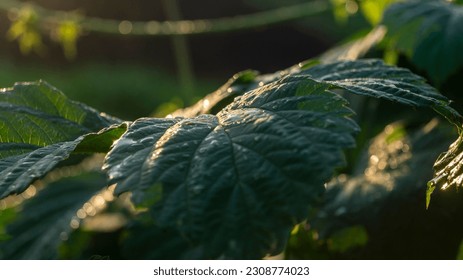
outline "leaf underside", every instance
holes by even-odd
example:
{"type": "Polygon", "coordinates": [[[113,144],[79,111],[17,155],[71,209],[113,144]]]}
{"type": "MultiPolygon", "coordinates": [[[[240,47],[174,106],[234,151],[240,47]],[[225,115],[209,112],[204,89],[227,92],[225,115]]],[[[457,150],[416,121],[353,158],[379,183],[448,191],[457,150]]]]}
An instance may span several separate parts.
{"type": "Polygon", "coordinates": [[[461,51],[463,44],[463,7],[454,4],[447,1],[410,1],[405,3],[400,3],[392,5],[385,13],[383,22],[388,28],[387,42],[406,54],[418,67],[427,71],[432,79],[439,84],[443,82],[458,69],[463,66],[463,55],[461,51]]]}
{"type": "Polygon", "coordinates": [[[342,97],[332,92],[333,89],[343,89],[350,93],[382,98],[418,107],[432,107],[456,123],[462,118],[448,105],[449,101],[425,83],[423,79],[404,69],[387,66],[376,60],[359,60],[320,65],[305,69],[300,68],[272,81],[271,77],[256,88],[239,96],[229,105],[215,115],[204,114],[193,118],[145,119],[136,120],[108,154],[104,167],[112,183],[117,183],[116,193],[131,191],[133,201],[140,206],[148,206],[158,230],[178,230],[177,238],[184,238],[199,258],[257,258],[280,251],[293,225],[307,217],[309,207],[313,205],[324,191],[324,183],[331,177],[333,170],[343,162],[342,149],[355,145],[352,135],[359,129],[349,117],[351,113],[342,97]]]}

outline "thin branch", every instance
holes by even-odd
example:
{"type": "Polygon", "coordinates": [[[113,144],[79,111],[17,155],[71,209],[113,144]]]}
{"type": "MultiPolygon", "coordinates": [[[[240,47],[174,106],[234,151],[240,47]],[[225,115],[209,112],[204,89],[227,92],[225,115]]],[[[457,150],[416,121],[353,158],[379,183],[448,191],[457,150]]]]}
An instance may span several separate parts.
{"type": "MultiPolygon", "coordinates": [[[[183,20],[171,21],[144,21],[112,20],[93,17],[82,17],[80,23],[81,26],[85,31],[94,32],[116,34],[146,36],[164,36],[187,35],[228,32],[242,30],[251,29],[296,20],[323,12],[330,8],[328,1],[317,0],[305,3],[282,7],[271,10],[257,12],[252,14],[212,19],[183,20]]],[[[0,0],[0,10],[11,11],[14,9],[19,9],[25,5],[32,6],[39,15],[48,23],[59,23],[68,12],[50,10],[31,3],[26,4],[16,0],[0,0]]]]}
{"type": "MultiPolygon", "coordinates": [[[[177,66],[178,74],[182,88],[182,91],[185,96],[191,96],[194,91],[194,74],[193,65],[191,57],[188,46],[188,42],[186,37],[182,35],[183,36],[175,36],[171,38],[174,51],[175,58],[177,66]]],[[[175,20],[181,20],[182,16],[178,5],[177,0],[163,0],[164,9],[168,19],[175,20]]]]}

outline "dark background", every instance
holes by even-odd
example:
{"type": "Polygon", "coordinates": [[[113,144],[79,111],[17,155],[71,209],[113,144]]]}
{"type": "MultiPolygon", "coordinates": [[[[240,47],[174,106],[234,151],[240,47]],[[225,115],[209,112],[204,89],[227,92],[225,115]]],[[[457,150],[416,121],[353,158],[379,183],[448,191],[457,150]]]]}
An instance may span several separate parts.
{"type": "MultiPolygon", "coordinates": [[[[179,76],[171,36],[140,36],[86,32],[77,40],[77,57],[72,60],[66,59],[62,48],[45,33],[42,38],[47,51],[42,55],[33,53],[25,55],[20,52],[17,42],[8,40],[6,35],[11,24],[5,11],[0,12],[0,87],[10,87],[14,82],[44,79],[73,99],[81,101],[108,113],[130,120],[149,115],[163,116],[173,109],[189,105],[226,82],[234,74],[245,69],[253,69],[265,73],[275,72],[316,56],[357,31],[369,26],[357,17],[352,17],[347,24],[340,24],[334,20],[333,11],[328,8],[324,12],[299,20],[233,32],[193,35],[185,37],[192,71],[193,83],[186,85],[179,76]]],[[[162,1],[134,0],[101,1],[85,0],[35,0],[30,2],[53,11],[78,11],[85,16],[116,20],[147,21],[152,20],[161,21],[168,20],[162,1]]],[[[308,2],[303,0],[293,0],[288,2],[249,0],[176,0],[182,19],[211,19],[250,14],[291,4],[308,2]]]]}

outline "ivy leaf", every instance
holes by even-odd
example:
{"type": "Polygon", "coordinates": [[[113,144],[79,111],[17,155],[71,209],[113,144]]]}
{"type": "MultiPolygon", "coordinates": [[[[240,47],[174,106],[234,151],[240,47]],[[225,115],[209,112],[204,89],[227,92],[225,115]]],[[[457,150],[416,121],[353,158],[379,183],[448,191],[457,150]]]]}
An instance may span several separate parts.
{"type": "Polygon", "coordinates": [[[0,243],[0,259],[54,259],[58,257],[58,246],[67,239],[70,232],[79,225],[80,219],[76,216],[77,211],[106,185],[105,177],[100,173],[94,172],[79,176],[68,178],[58,182],[49,185],[36,196],[25,202],[22,210],[13,222],[7,226],[7,232],[12,238],[0,243]]]}
{"type": "Polygon", "coordinates": [[[463,46],[463,38],[461,35],[463,32],[463,7],[444,1],[407,1],[409,2],[395,4],[390,7],[385,13],[383,22],[388,28],[387,42],[408,56],[416,66],[425,70],[436,83],[440,84],[459,69],[463,66],[463,55],[460,50],[463,46]]]}
{"type": "Polygon", "coordinates": [[[111,125],[122,121],[106,116],[87,106],[67,99],[62,93],[45,82],[41,81],[30,83],[17,83],[13,88],[1,90],[0,97],[0,199],[14,193],[22,193],[34,180],[42,177],[60,163],[67,159],[73,152],[84,153],[107,152],[113,141],[119,137],[125,130],[125,124],[111,125]]]}

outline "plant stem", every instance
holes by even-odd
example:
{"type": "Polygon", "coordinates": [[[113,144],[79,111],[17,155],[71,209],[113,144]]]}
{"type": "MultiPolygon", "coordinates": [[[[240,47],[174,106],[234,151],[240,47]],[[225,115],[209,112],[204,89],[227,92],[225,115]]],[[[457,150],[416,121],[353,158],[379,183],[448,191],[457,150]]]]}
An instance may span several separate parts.
{"type": "MultiPolygon", "coordinates": [[[[188,47],[188,43],[186,37],[182,35],[183,36],[176,36],[171,38],[172,41],[177,68],[181,86],[184,97],[191,97],[194,91],[194,75],[192,62],[190,54],[188,47]]],[[[163,4],[168,20],[180,21],[182,16],[176,0],[163,0],[163,4]]]]}
{"type": "MultiPolygon", "coordinates": [[[[216,33],[229,32],[257,28],[285,22],[292,21],[318,14],[329,9],[330,5],[328,1],[319,0],[305,3],[281,7],[270,10],[262,11],[251,14],[213,19],[181,20],[173,21],[130,21],[131,27],[130,31],[122,35],[155,36],[172,36],[216,33]]],[[[90,32],[108,33],[121,35],[120,28],[121,20],[115,20],[92,17],[83,17],[80,23],[83,29],[90,32]]],[[[63,17],[67,12],[46,9],[35,4],[27,3],[32,6],[41,17],[46,17],[48,22],[61,22],[63,17]]],[[[21,8],[25,4],[16,0],[0,0],[0,10],[10,10],[14,8],[21,8]]]]}

